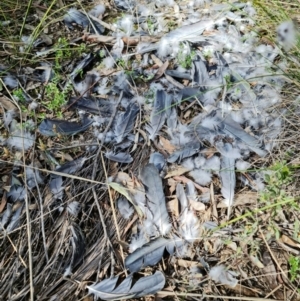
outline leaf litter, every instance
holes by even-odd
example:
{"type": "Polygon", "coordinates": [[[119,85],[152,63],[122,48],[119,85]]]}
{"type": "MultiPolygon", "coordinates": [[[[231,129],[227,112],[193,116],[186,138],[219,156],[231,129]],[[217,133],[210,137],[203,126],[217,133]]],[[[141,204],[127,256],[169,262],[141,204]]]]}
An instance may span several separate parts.
{"type": "MultiPolygon", "coordinates": [[[[266,297],[278,284],[275,276],[268,284],[243,278],[253,267],[254,249],[241,241],[239,247],[245,257],[239,264],[236,245],[243,235],[239,225],[219,226],[244,213],[245,204],[254,204],[263,188],[267,171],[251,169],[277,151],[277,140],[282,134],[285,110],[281,105],[283,90],[288,81],[282,74],[288,67],[282,52],[293,48],[298,33],[292,22],[282,23],[277,29],[278,45],[264,44],[255,30],[255,10],[251,3],[203,1],[183,2],[162,1],[114,1],[113,5],[100,3],[85,10],[83,6],[63,10],[62,22],[52,21],[60,30],[57,34],[48,27],[38,37],[27,29],[28,36],[22,36],[19,51],[44,61],[12,68],[6,63],[1,67],[1,103],[2,121],[0,143],[6,148],[2,179],[5,189],[0,190],[2,199],[0,216],[1,248],[3,252],[1,283],[14,283],[16,290],[7,285],[0,288],[0,295],[11,300],[28,300],[30,289],[41,300],[73,300],[88,294],[104,300],[133,299],[155,294],[165,288],[176,291],[196,291],[200,294],[240,296],[235,288],[239,284],[258,288],[252,297],[266,297]],[[26,199],[29,205],[33,253],[28,255],[25,211],[26,199]],[[35,288],[29,288],[27,278],[27,267],[23,260],[32,255],[32,277],[35,288]],[[170,263],[183,261],[200,264],[177,268],[170,263]],[[18,274],[10,272],[14,265],[20,266],[18,274]],[[52,105],[59,94],[63,101],[52,105]],[[251,197],[242,190],[252,188],[251,197]],[[16,247],[20,249],[18,257],[13,255],[16,247]],[[47,87],[53,89],[47,96],[47,87]],[[91,281],[95,284],[81,285],[91,281]]],[[[273,273],[277,272],[270,258],[267,263],[273,273]]],[[[263,250],[261,261],[271,255],[263,250]]],[[[255,277],[261,277],[261,271],[255,271],[255,277]]],[[[280,291],[272,296],[282,296],[280,291]]]]}

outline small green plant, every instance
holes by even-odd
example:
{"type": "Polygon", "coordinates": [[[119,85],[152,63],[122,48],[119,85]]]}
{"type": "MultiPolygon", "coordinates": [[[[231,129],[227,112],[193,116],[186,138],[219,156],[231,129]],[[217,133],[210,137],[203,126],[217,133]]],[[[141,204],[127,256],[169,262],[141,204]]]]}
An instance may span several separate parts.
{"type": "Polygon", "coordinates": [[[57,84],[60,80],[60,76],[56,74],[50,83],[49,82],[45,88],[45,100],[43,103],[48,110],[52,111],[54,115],[58,117],[62,117],[62,108],[65,103],[66,103],[66,97],[69,92],[71,88],[69,85],[63,92],[58,88],[57,84]]]}
{"type": "Polygon", "coordinates": [[[100,58],[103,58],[101,59],[105,58],[106,54],[104,49],[101,49],[98,54],[99,54],[100,58]]]}
{"type": "Polygon", "coordinates": [[[18,89],[17,89],[13,91],[13,95],[21,102],[25,102],[25,98],[23,92],[21,88],[20,88],[18,89]]]}
{"type": "Polygon", "coordinates": [[[155,29],[155,24],[154,24],[152,19],[150,18],[148,18],[147,21],[147,28],[149,32],[149,34],[153,34],[155,29]]]}
{"type": "Polygon", "coordinates": [[[182,45],[181,44],[180,49],[177,55],[177,60],[178,64],[182,66],[184,68],[188,69],[192,67],[192,63],[196,55],[195,51],[192,50],[190,53],[186,53],[186,51],[184,51],[184,45],[182,45]]]}
{"type": "Polygon", "coordinates": [[[289,272],[290,272],[291,279],[289,280],[294,281],[298,278],[298,277],[300,273],[300,259],[299,257],[291,256],[290,257],[288,261],[290,266],[289,272]]]}
{"type": "Polygon", "coordinates": [[[51,82],[46,86],[45,93],[46,98],[50,100],[46,103],[47,110],[48,109],[52,111],[58,115],[60,118],[61,116],[61,108],[65,103],[65,95],[59,91],[56,84],[51,82]]]}
{"type": "Polygon", "coordinates": [[[69,43],[67,39],[63,37],[60,37],[57,42],[55,46],[56,50],[55,55],[55,69],[58,70],[61,68],[61,63],[63,60],[72,58],[80,55],[86,51],[86,44],[83,44],[83,43],[76,47],[70,47],[69,43]]]}
{"type": "Polygon", "coordinates": [[[274,235],[278,239],[280,236],[280,230],[278,227],[278,219],[280,219],[283,214],[283,212],[287,210],[287,208],[294,210],[299,210],[298,206],[294,200],[294,198],[288,194],[286,187],[292,182],[292,173],[286,162],[282,161],[275,164],[271,167],[269,171],[265,173],[264,179],[266,184],[264,190],[260,193],[259,202],[264,205],[271,206],[276,204],[269,213],[270,213],[269,223],[267,227],[268,229],[268,234],[267,239],[274,235]],[[286,204],[283,209],[282,203],[286,204]]]}
{"type": "Polygon", "coordinates": [[[121,58],[120,58],[116,60],[116,64],[121,68],[124,69],[128,69],[128,62],[121,58]]]}

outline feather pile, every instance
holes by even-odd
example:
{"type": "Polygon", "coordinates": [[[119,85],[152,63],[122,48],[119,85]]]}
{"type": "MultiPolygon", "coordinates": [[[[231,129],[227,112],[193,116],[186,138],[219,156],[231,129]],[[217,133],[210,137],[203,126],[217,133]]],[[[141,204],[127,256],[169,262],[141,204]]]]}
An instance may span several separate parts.
{"type": "MultiPolygon", "coordinates": [[[[287,21],[277,27],[278,45],[263,44],[253,29],[256,11],[250,3],[217,3],[207,0],[184,1],[166,0],[152,1],[114,0],[115,8],[126,11],[109,25],[101,20],[107,8],[100,3],[88,12],[72,8],[67,11],[63,19],[69,30],[74,30],[75,23],[85,34],[79,39],[91,43],[97,42],[97,51],[84,54],[69,67],[61,66],[63,73],[67,75],[62,94],[72,88],[74,92],[64,108],[77,112],[83,122],[46,118],[39,123],[37,135],[44,141],[45,148],[68,136],[71,140],[77,135],[84,140],[86,152],[103,151],[110,178],[115,177],[115,169],[132,171],[134,180],[124,177],[108,184],[122,195],[117,201],[117,208],[124,220],[134,223],[134,230],[128,243],[130,253],[125,260],[125,266],[132,273],[157,264],[166,253],[180,257],[190,257],[192,244],[201,238],[202,229],[210,230],[217,228],[216,224],[208,221],[201,224],[198,212],[211,201],[212,180],[219,178],[221,197],[227,208],[229,220],[235,200],[236,179],[256,190],[264,189],[264,173],[251,171],[250,167],[255,158],[264,158],[276,148],[276,139],[282,133],[284,111],[273,108],[281,102],[281,94],[285,81],[283,74],[287,68],[285,60],[279,60],[283,50],[288,52],[297,42],[297,32],[294,23],[287,21]],[[164,176],[174,166],[181,172],[179,179],[172,188],[180,205],[180,214],[169,216],[164,176]],[[177,27],[169,31],[166,20],[173,14],[177,27]],[[150,154],[149,163],[145,163],[144,154],[150,154]],[[138,218],[132,219],[137,210],[138,218]]],[[[58,203],[57,210],[76,220],[85,205],[76,200],[63,201],[71,194],[65,194],[66,178],[52,173],[48,184],[33,163],[24,169],[12,174],[7,195],[8,202],[0,217],[0,230],[10,232],[20,224],[24,207],[24,200],[40,186],[47,185],[52,194],[52,200],[58,203]],[[26,176],[26,184],[19,180],[24,172],[26,176]]],[[[104,300],[132,299],[155,293],[164,287],[165,279],[160,271],[152,275],[143,277],[132,285],[133,273],[119,283],[117,277],[111,277],[88,287],[90,293],[104,300]]],[[[36,127],[33,121],[27,120],[26,125],[16,121],[16,111],[5,107],[3,123],[8,135],[0,137],[0,141],[11,149],[28,151],[33,147],[36,137],[33,133],[36,127]]],[[[70,227],[70,245],[64,271],[65,276],[70,275],[82,262],[86,252],[85,238],[78,224],[72,223],[70,227]]],[[[88,156],[83,156],[60,166],[56,159],[60,156],[52,156],[52,150],[44,150],[40,157],[56,171],[68,175],[79,174],[89,177],[82,168],[88,156]]],[[[223,266],[218,266],[209,270],[209,277],[219,283],[235,286],[238,280],[223,266]]],[[[25,75],[12,74],[4,69],[3,83],[10,89],[16,89],[28,81],[25,75]]],[[[37,73],[37,82],[47,85],[53,78],[52,64],[43,65],[42,73],[37,73]]],[[[35,53],[46,61],[48,55],[61,49],[58,45],[35,53]]],[[[39,108],[31,96],[25,90],[21,93],[34,111],[39,108]]],[[[25,45],[40,45],[40,41],[34,41],[29,37],[23,37],[25,45]]]]}

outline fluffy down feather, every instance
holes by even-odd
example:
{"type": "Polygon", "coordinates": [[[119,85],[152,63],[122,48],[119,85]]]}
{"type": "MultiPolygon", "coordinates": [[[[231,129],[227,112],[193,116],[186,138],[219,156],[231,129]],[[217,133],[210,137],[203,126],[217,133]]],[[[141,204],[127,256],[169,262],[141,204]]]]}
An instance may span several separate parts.
{"type": "Polygon", "coordinates": [[[201,169],[196,169],[192,171],[188,174],[195,180],[195,182],[202,186],[206,186],[210,183],[212,179],[211,177],[211,173],[208,171],[201,169]]]}
{"type": "Polygon", "coordinates": [[[236,275],[237,274],[233,272],[226,269],[227,268],[223,265],[219,265],[221,266],[216,266],[212,268],[209,272],[209,277],[210,275],[211,279],[217,282],[226,285],[230,285],[228,286],[234,287],[237,285],[238,281],[236,278],[234,278],[236,275]]]}

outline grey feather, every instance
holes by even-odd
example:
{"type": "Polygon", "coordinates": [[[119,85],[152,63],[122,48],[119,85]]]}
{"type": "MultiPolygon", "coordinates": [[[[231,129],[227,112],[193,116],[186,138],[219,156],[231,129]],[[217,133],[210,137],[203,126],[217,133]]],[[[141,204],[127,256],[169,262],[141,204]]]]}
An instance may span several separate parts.
{"type": "Polygon", "coordinates": [[[237,122],[233,121],[231,117],[228,115],[225,119],[220,125],[220,127],[221,131],[234,137],[238,139],[247,145],[252,151],[256,153],[261,157],[265,157],[268,153],[260,148],[260,144],[258,139],[250,135],[243,130],[237,122]]]}
{"type": "Polygon", "coordinates": [[[153,108],[150,117],[150,124],[146,126],[146,130],[148,131],[150,140],[154,140],[159,131],[162,127],[165,121],[166,116],[165,107],[166,100],[167,94],[162,90],[157,90],[153,108]]]}
{"type": "Polygon", "coordinates": [[[72,245],[72,254],[69,262],[66,268],[65,269],[64,276],[66,276],[70,275],[73,269],[82,261],[85,251],[86,246],[85,241],[85,239],[82,231],[78,225],[74,223],[73,223],[71,227],[72,236],[70,240],[72,245]]]}
{"type": "MultiPolygon", "coordinates": [[[[83,157],[66,163],[62,165],[54,170],[61,173],[72,174],[76,173],[83,165],[87,158],[83,157]]],[[[52,174],[49,186],[52,193],[56,199],[62,199],[63,195],[64,188],[62,184],[63,184],[63,180],[61,175],[52,174]]]]}
{"type": "Polygon", "coordinates": [[[179,163],[184,159],[190,157],[198,152],[201,146],[200,142],[196,141],[191,141],[193,142],[188,143],[180,149],[179,149],[175,151],[168,157],[167,161],[170,163],[179,162],[179,163]]]}
{"type": "Polygon", "coordinates": [[[128,219],[131,217],[134,212],[134,210],[132,206],[129,203],[125,197],[120,197],[117,202],[118,209],[123,218],[128,219]]]}
{"type": "Polygon", "coordinates": [[[157,152],[155,152],[150,155],[149,163],[155,164],[154,165],[160,173],[163,170],[166,164],[166,161],[163,155],[157,152]]]}
{"type": "Polygon", "coordinates": [[[56,171],[59,172],[69,174],[73,174],[79,170],[83,165],[86,160],[86,157],[82,157],[77,159],[76,159],[72,161],[66,163],[57,168],[56,171]]]}
{"type": "Polygon", "coordinates": [[[69,28],[73,30],[73,25],[71,24],[75,23],[84,28],[89,27],[91,28],[91,33],[95,33],[95,29],[97,34],[101,34],[103,33],[105,29],[100,23],[93,19],[92,15],[89,16],[89,15],[79,11],[74,8],[71,8],[64,17],[64,21],[69,28]]]}
{"type": "Polygon", "coordinates": [[[121,163],[131,163],[133,160],[132,156],[130,154],[122,152],[116,153],[115,153],[111,151],[110,152],[106,152],[105,155],[109,160],[121,163]]]}
{"type": "Polygon", "coordinates": [[[27,167],[25,168],[26,174],[27,185],[29,189],[34,189],[32,188],[36,187],[36,184],[41,184],[43,183],[43,179],[38,169],[33,168],[29,167],[27,167]]]}
{"type": "MultiPolygon", "coordinates": [[[[221,167],[220,174],[222,186],[221,191],[222,194],[225,199],[224,202],[227,205],[228,209],[228,218],[230,214],[230,209],[233,204],[234,198],[234,192],[236,184],[235,165],[235,160],[236,159],[223,156],[221,158],[221,167]]],[[[231,144],[227,143],[226,146],[228,149],[232,148],[231,144]]]]}
{"type": "Polygon", "coordinates": [[[192,80],[192,77],[190,73],[189,72],[185,72],[174,70],[166,70],[165,73],[166,74],[172,77],[179,78],[179,79],[183,79],[192,80]]]}
{"type": "Polygon", "coordinates": [[[73,81],[79,73],[83,71],[83,69],[87,67],[94,59],[94,54],[92,53],[90,53],[84,57],[76,66],[70,75],[70,77],[73,81]]]}
{"type": "Polygon", "coordinates": [[[162,180],[159,175],[157,168],[153,164],[149,164],[143,167],[141,171],[140,178],[145,188],[147,199],[147,206],[150,212],[151,219],[158,229],[161,234],[164,235],[168,233],[171,229],[171,225],[169,221],[169,217],[166,206],[165,197],[163,189],[162,180]]]}
{"type": "Polygon", "coordinates": [[[178,183],[176,187],[176,194],[178,201],[179,199],[180,205],[180,210],[181,214],[188,211],[188,209],[189,203],[186,195],[182,184],[178,183]]]}
{"type": "Polygon", "coordinates": [[[26,195],[26,189],[22,186],[16,184],[12,184],[14,185],[11,185],[10,189],[7,195],[7,196],[11,201],[16,202],[17,200],[21,201],[25,199],[26,195]]]}
{"type": "Polygon", "coordinates": [[[92,125],[93,121],[92,119],[85,118],[82,124],[74,122],[72,122],[61,120],[56,120],[44,119],[38,128],[40,133],[45,136],[56,136],[59,134],[70,136],[68,135],[74,135],[78,133],[80,133],[86,130],[92,125]]]}
{"type": "Polygon", "coordinates": [[[0,221],[0,230],[4,230],[4,228],[8,222],[12,212],[12,204],[8,203],[7,202],[7,207],[2,216],[2,217],[0,221]]]}
{"type": "Polygon", "coordinates": [[[95,99],[92,97],[79,97],[81,98],[75,97],[71,97],[67,105],[71,109],[75,109],[82,110],[95,114],[100,114],[102,118],[103,117],[110,117],[112,113],[113,109],[111,102],[104,100],[99,100],[95,99]]]}
{"type": "Polygon", "coordinates": [[[188,40],[188,41],[192,40],[196,37],[198,37],[202,34],[204,30],[209,28],[214,25],[214,21],[210,20],[206,20],[198,22],[192,24],[183,26],[172,31],[165,35],[165,37],[173,40],[180,41],[188,40]]]}
{"type": "Polygon", "coordinates": [[[205,64],[199,57],[198,59],[193,61],[192,68],[192,75],[193,81],[199,85],[199,86],[203,86],[207,81],[209,79],[209,75],[205,64]]]}
{"type": "Polygon", "coordinates": [[[131,273],[132,272],[136,272],[140,271],[143,267],[152,266],[156,265],[162,258],[166,248],[170,255],[174,254],[175,248],[183,245],[184,241],[181,239],[168,239],[161,237],[158,238],[153,240],[141,247],[141,248],[137,249],[132,253],[126,257],[125,262],[125,267],[129,269],[131,273]]]}
{"type": "Polygon", "coordinates": [[[154,275],[147,276],[140,278],[132,287],[132,282],[133,276],[132,274],[127,277],[118,285],[117,284],[119,276],[117,277],[106,279],[98,283],[87,287],[89,291],[89,294],[93,294],[103,300],[116,300],[137,298],[145,296],[150,294],[154,294],[159,291],[162,290],[165,284],[165,277],[160,271],[156,271],[154,275]]]}
{"type": "Polygon", "coordinates": [[[125,112],[118,115],[114,128],[115,139],[117,143],[119,143],[123,141],[126,137],[133,129],[136,118],[137,115],[139,111],[139,107],[135,104],[132,104],[127,107],[125,112]]]}
{"type": "Polygon", "coordinates": [[[64,187],[62,185],[63,181],[61,176],[54,176],[50,181],[49,187],[50,187],[51,192],[57,200],[58,199],[62,199],[64,192],[64,187]]]}
{"type": "Polygon", "coordinates": [[[24,205],[23,203],[22,205],[20,205],[18,209],[14,212],[11,218],[11,220],[6,229],[8,233],[9,232],[10,232],[17,228],[19,224],[20,220],[20,216],[22,212],[24,205]]]}

